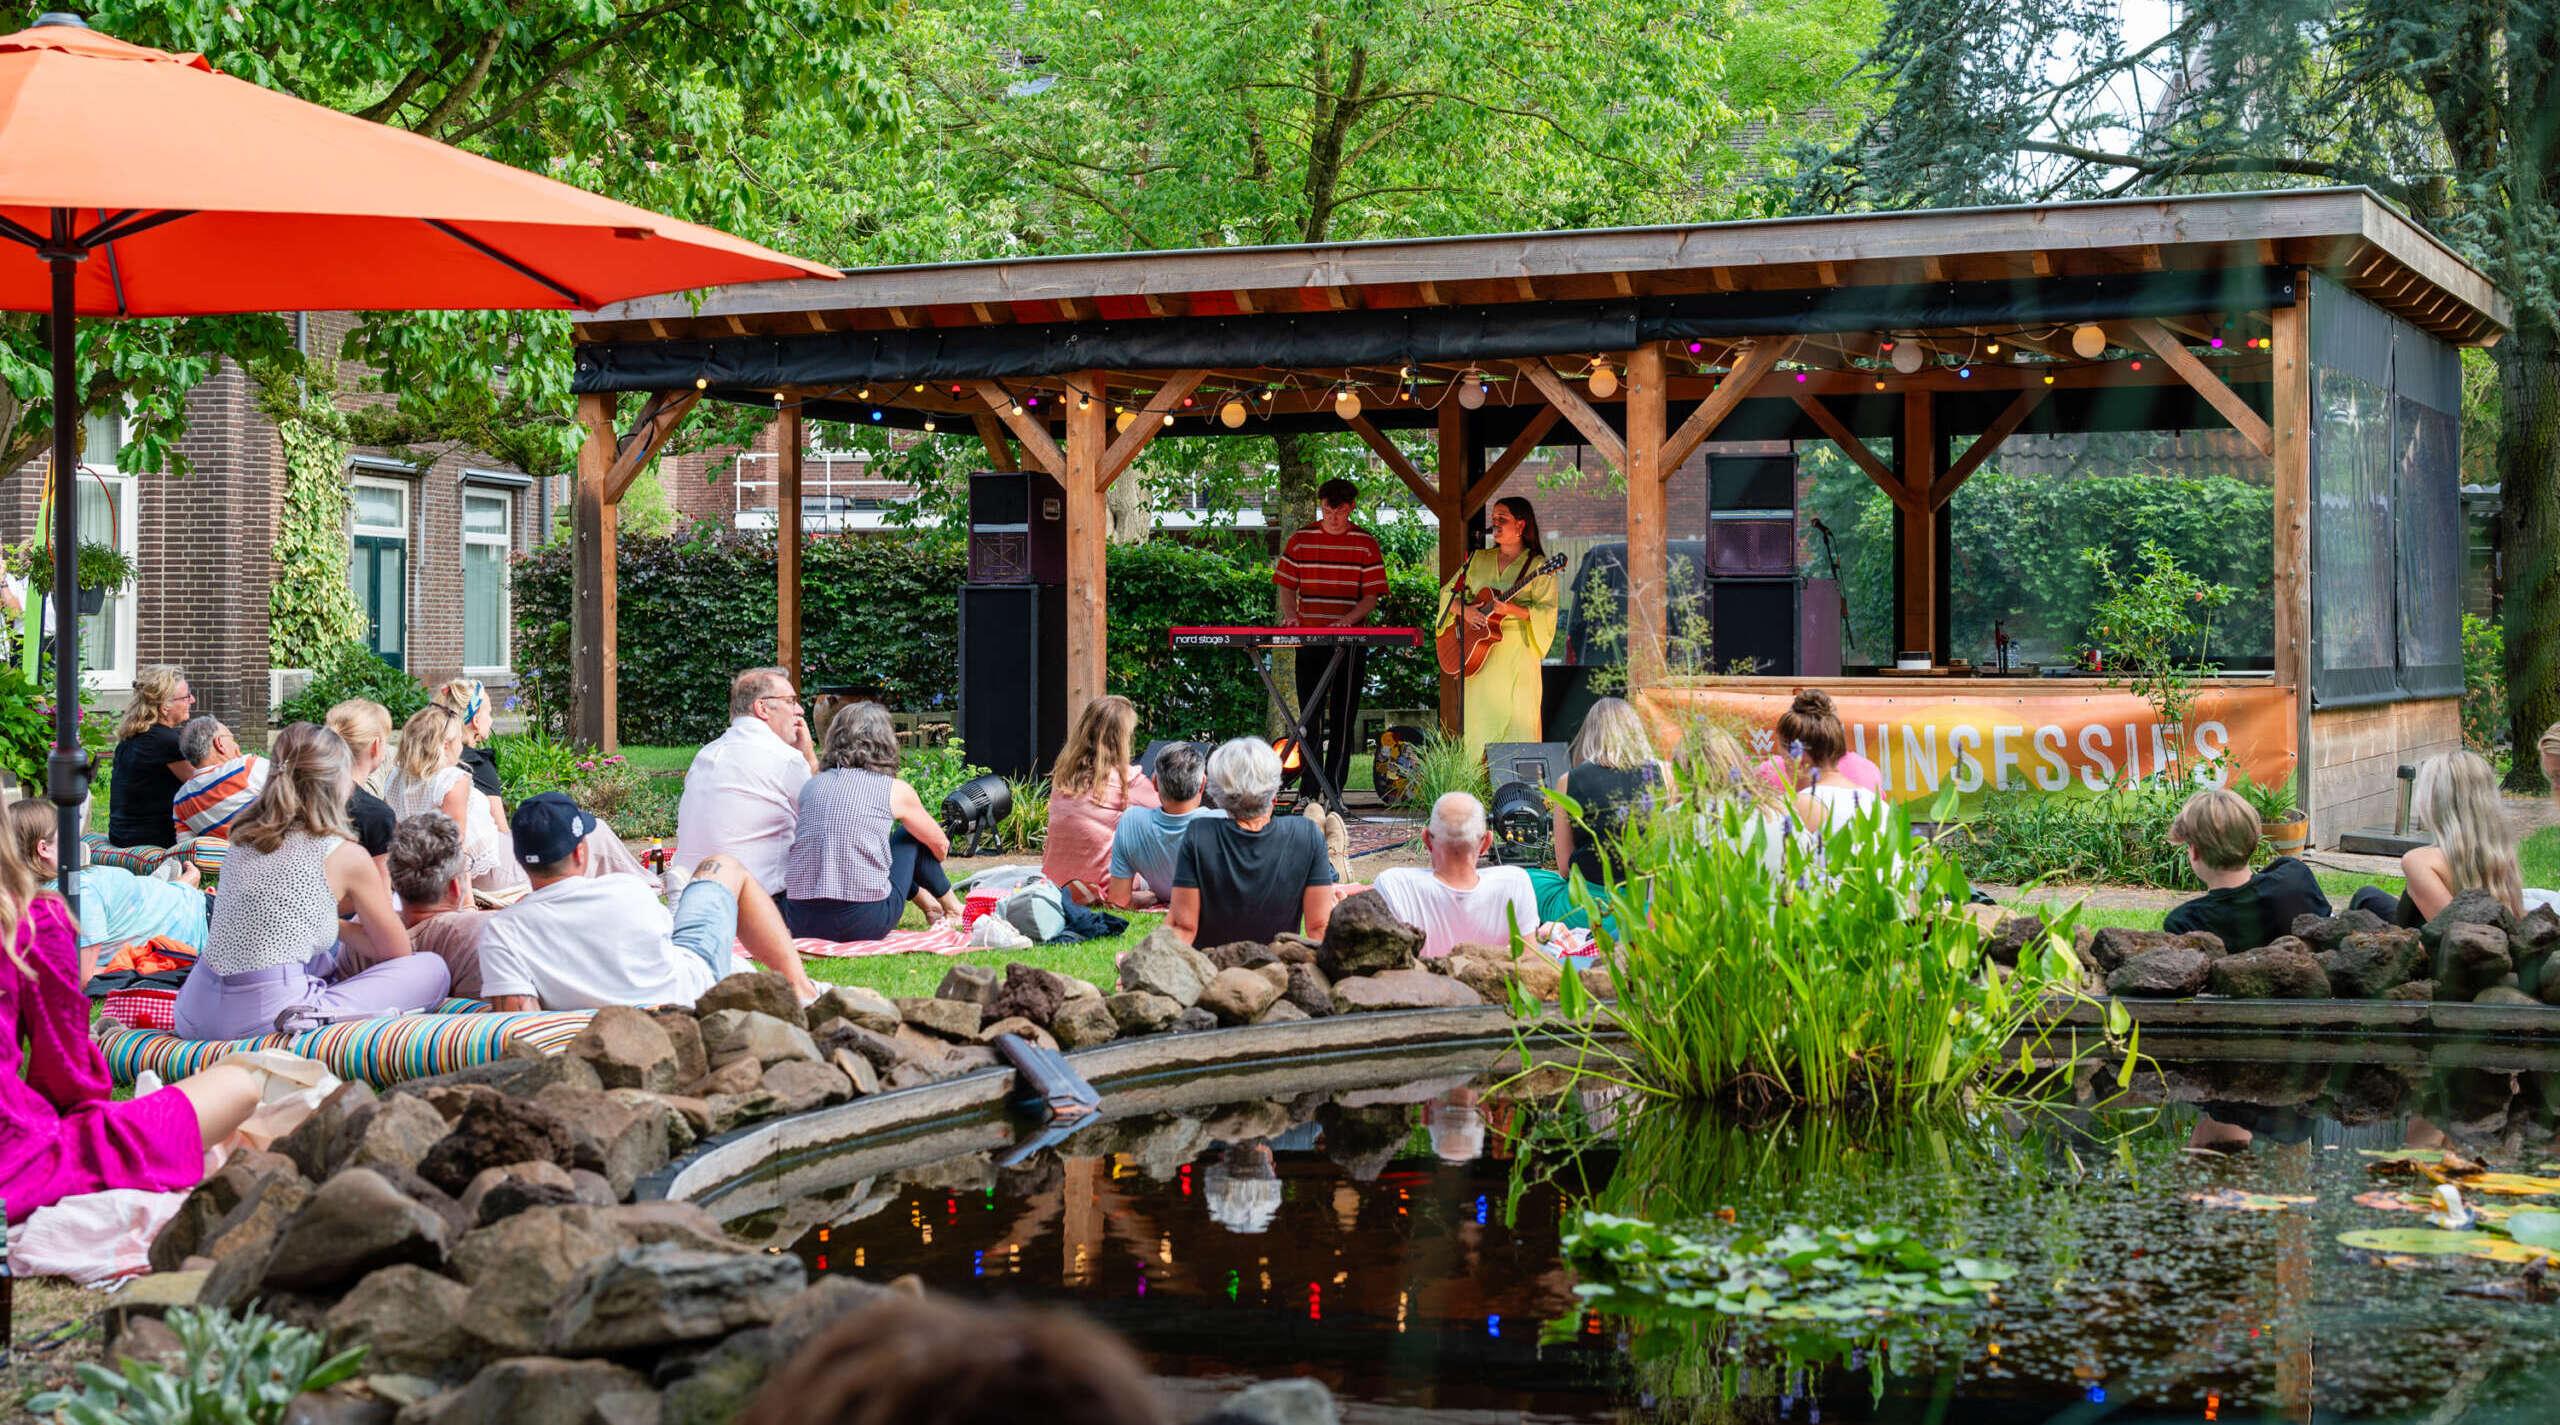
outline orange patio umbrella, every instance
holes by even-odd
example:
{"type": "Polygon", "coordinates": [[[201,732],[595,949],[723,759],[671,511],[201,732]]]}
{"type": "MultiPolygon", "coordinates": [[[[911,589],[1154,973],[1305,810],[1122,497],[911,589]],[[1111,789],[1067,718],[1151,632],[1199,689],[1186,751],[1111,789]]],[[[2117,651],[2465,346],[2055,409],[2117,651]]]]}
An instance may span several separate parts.
{"type": "MultiPolygon", "coordinates": [[[[435,309],[589,309],[637,295],[838,272],[217,73],[203,56],[151,50],[94,32],[77,15],[45,14],[28,29],[0,38],[0,239],[0,309],[51,313],[55,471],[70,471],[82,412],[72,354],[77,316],[140,317],[301,310],[435,309]]],[[[48,761],[48,796],[61,808],[63,870],[79,865],[78,810],[90,773],[79,743],[75,621],[57,612],[56,746],[48,761]]],[[[74,607],[77,500],[55,498],[53,543],[55,609],[74,607]]]]}

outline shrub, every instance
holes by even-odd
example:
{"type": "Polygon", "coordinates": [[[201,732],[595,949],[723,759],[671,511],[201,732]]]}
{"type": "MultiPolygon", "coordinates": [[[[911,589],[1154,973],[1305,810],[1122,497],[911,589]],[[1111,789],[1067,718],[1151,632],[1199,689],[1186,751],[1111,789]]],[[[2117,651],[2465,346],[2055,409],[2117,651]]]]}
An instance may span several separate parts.
{"type": "Polygon", "coordinates": [[[2505,744],[2511,732],[2508,709],[2503,624],[2465,612],[2462,616],[2464,687],[2460,715],[2464,747],[2487,758],[2505,744]]]}
{"type": "Polygon", "coordinates": [[[1992,883],[2023,884],[2048,878],[2188,891],[2197,890],[2184,850],[2167,842],[2168,825],[2196,786],[2190,779],[2172,774],[2125,781],[2091,796],[2014,792],[1986,794],[1962,830],[1965,865],[1975,878],[1992,883]]]}
{"type": "Polygon", "coordinates": [[[2150,703],[2161,723],[2182,728],[2194,699],[2193,681],[2219,673],[2218,666],[2205,660],[2213,614],[2235,598],[2232,587],[2211,583],[2187,571],[2168,547],[2145,538],[2135,554],[2143,568],[2129,578],[2122,573],[2111,550],[2085,548],[2081,560],[2098,573],[2106,593],[2091,611],[2090,635],[2093,646],[2103,651],[2105,671],[2150,703]]]}
{"type": "Polygon", "coordinates": [[[1007,778],[1012,805],[996,829],[1000,844],[1007,852],[1021,853],[1044,849],[1049,815],[1050,785],[1046,779],[1019,779],[1007,778]]]}
{"type": "Polygon", "coordinates": [[[988,769],[968,762],[961,739],[953,737],[938,745],[903,748],[898,775],[913,787],[927,812],[938,817],[945,797],[952,791],[973,778],[988,774],[988,769]]]}
{"type": "Polygon", "coordinates": [[[620,756],[604,756],[537,732],[496,737],[491,745],[499,767],[503,798],[510,807],[537,793],[564,791],[583,808],[609,821],[617,834],[629,842],[674,835],[675,811],[684,786],[681,775],[655,775],[642,770],[620,756]]]}
{"type": "Polygon", "coordinates": [[[237,1318],[223,1311],[178,1307],[166,1319],[184,1352],[175,1366],[129,1359],[120,1372],[84,1361],[73,1368],[78,1388],[48,1391],[26,1402],[32,1414],[77,1425],[276,1425],[298,1393],[323,1390],[356,1374],[367,1351],[361,1345],[324,1359],[324,1340],[313,1331],[286,1325],[255,1310],[237,1318]]]}
{"type": "Polygon", "coordinates": [[[1490,807],[1493,792],[1485,759],[1462,739],[1434,732],[1423,742],[1412,774],[1407,782],[1402,806],[1427,811],[1443,795],[1453,792],[1468,792],[1490,807]]]}
{"type": "Polygon", "coordinates": [[[324,722],[329,708],[349,698],[367,698],[385,705],[395,729],[429,702],[427,690],[415,678],[385,662],[359,641],[342,644],[315,666],[315,677],[305,688],[277,706],[275,717],[278,726],[298,721],[324,722]]]}

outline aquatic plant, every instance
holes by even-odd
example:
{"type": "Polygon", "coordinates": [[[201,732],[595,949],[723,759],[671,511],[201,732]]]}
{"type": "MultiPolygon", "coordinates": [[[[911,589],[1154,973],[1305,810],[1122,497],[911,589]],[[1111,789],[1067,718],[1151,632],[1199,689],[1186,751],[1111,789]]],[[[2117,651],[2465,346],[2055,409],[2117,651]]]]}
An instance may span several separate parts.
{"type": "Polygon", "coordinates": [[[1998,1261],[1942,1254],[1898,1226],[1808,1227],[1790,1223],[1771,1234],[1733,1227],[1716,1233],[1585,1210],[1567,1224],[1560,1239],[1563,1252],[1582,1278],[1574,1290],[1587,1304],[1615,1311],[1649,1304],[1756,1319],[1850,1324],[1892,1315],[1970,1307],[1990,1295],[2015,1269],[1998,1261]]]}
{"type": "Polygon", "coordinates": [[[275,1425],[299,1393],[323,1390],[355,1375],[367,1350],[360,1346],[324,1359],[325,1343],[317,1333],[285,1324],[254,1310],[238,1317],[219,1310],[174,1308],[166,1318],[183,1351],[171,1366],[128,1358],[116,1371],[85,1362],[75,1367],[78,1389],[46,1391],[26,1403],[35,1415],[76,1425],[275,1425]]]}
{"type": "MultiPolygon", "coordinates": [[[[2029,1097],[2058,1085],[2098,1043],[2055,1031],[2047,1000],[2082,996],[2069,915],[2019,948],[2015,969],[1992,962],[1986,931],[1967,906],[1970,888],[1937,843],[1915,839],[1906,812],[1840,818],[1818,835],[1758,811],[1710,772],[1679,772],[1667,808],[1633,822],[1611,853],[1618,883],[1598,891],[1575,878],[1575,894],[1594,924],[1596,955],[1616,998],[1601,1001],[1568,974],[1554,1017],[1515,992],[1525,1069],[1536,1037],[1559,1034],[1578,1042],[1574,1073],[1651,1095],[1729,1102],[1745,1108],[1873,1102],[1908,1107],[1950,1107],[1993,1085],[2029,1097]],[[1777,839],[1777,871],[1767,868],[1770,839],[1777,839]]],[[[2129,1081],[2135,1063],[2129,1018],[2111,1004],[2104,1040],[2127,1051],[2121,1081],[2129,1081]]]]}

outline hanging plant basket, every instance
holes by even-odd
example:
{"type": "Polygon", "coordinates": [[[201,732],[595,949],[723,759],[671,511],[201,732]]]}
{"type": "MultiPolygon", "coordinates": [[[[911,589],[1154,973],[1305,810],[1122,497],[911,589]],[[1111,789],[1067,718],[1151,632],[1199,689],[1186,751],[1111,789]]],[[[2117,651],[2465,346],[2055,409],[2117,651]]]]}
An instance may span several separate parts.
{"type": "Polygon", "coordinates": [[[108,590],[102,587],[82,587],[77,592],[76,602],[78,613],[82,616],[95,616],[103,612],[108,590]]]}

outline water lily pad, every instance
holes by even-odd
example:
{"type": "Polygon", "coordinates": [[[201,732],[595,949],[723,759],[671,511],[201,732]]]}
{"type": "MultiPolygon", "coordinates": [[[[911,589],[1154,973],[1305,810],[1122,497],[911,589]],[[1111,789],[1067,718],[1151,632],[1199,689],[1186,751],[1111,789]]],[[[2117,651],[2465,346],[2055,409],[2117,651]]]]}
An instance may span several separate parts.
{"type": "Polygon", "coordinates": [[[2468,1191],[2523,1196],[2539,1196],[2560,1194],[2560,1178],[2510,1173],[2477,1173],[2457,1178],[2457,1185],[2468,1191]]]}
{"type": "Polygon", "coordinates": [[[2311,1195],[2281,1195],[2250,1192],[2234,1188],[2222,1188],[2211,1192],[2186,1194],[2188,1198],[2207,1207],[2249,1211],[2272,1212],[2315,1203],[2317,1198],[2311,1195]]]}
{"type": "Polygon", "coordinates": [[[2511,1216],[2505,1225],[2509,1235],[2518,1244],[2541,1249],[2560,1250],[2560,1213],[2541,1211],[2520,1211],[2511,1216]]]}
{"type": "Polygon", "coordinates": [[[2364,1250],[2415,1255],[2445,1255],[2468,1254],[2503,1240],[2489,1233],[2474,1231],[2454,1231],[2432,1228],[2392,1228],[2388,1229],[2359,1229],[2340,1233],[2337,1240],[2343,1245],[2364,1250]]]}

